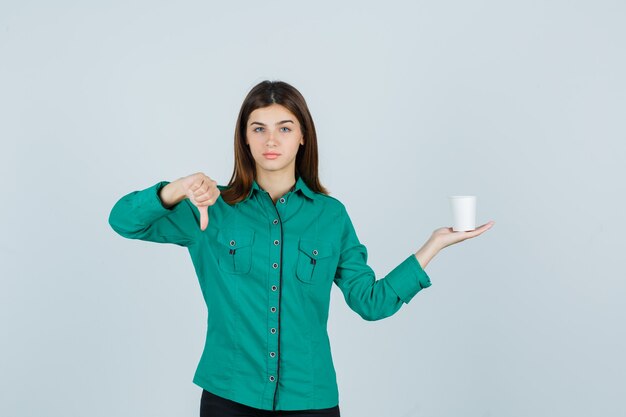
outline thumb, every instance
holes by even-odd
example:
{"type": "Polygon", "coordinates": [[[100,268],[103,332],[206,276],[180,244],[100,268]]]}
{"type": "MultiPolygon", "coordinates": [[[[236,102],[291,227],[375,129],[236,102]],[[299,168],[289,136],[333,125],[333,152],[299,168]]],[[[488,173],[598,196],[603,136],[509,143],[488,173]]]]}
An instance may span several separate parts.
{"type": "Polygon", "coordinates": [[[199,207],[200,215],[200,226],[202,231],[203,231],[207,228],[209,221],[208,210],[208,206],[201,206],[203,207],[199,207]]]}

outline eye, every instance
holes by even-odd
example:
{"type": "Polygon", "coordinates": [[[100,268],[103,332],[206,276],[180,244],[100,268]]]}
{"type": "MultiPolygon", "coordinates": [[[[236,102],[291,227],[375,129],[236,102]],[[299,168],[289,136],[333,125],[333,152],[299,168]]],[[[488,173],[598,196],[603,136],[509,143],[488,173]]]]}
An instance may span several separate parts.
{"type": "Polygon", "coordinates": [[[259,131],[256,129],[262,129],[262,127],[258,127],[256,128],[252,131],[257,132],[259,131]]]}
{"type": "Polygon", "coordinates": [[[292,130],[287,127],[283,127],[280,129],[288,129],[285,131],[290,131],[292,130]]]}

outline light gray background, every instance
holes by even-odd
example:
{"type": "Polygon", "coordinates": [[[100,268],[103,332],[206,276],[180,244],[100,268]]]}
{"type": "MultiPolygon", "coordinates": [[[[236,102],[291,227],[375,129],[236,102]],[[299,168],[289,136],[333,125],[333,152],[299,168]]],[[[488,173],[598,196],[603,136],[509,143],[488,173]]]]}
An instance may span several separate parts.
{"type": "Polygon", "coordinates": [[[339,384],[342,416],[625,416],[626,350],[623,255],[626,84],[626,7],[622,1],[454,1],[431,2],[195,2],[109,1],[3,2],[0,8],[0,119],[2,193],[0,247],[0,416],[198,416],[201,389],[191,382],[204,343],[206,310],[187,250],[181,247],[122,239],[106,223],[111,206],[124,194],[201,170],[225,185],[232,171],[234,126],[240,104],[251,87],[266,78],[291,82],[306,98],[318,129],[321,180],[347,207],[379,279],[418,248],[435,228],[451,225],[448,195],[477,194],[479,225],[493,219],[497,224],[483,235],[445,249],[425,268],[434,282],[391,318],[367,323],[347,307],[339,289],[333,286],[329,330],[339,384]]]}

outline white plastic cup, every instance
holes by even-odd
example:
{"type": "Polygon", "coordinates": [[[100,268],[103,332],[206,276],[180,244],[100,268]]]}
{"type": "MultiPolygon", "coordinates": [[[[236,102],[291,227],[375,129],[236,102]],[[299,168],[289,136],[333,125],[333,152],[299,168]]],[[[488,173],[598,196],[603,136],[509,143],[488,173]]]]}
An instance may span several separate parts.
{"type": "Polygon", "coordinates": [[[451,196],[449,197],[453,220],[453,231],[471,231],[476,229],[476,196],[451,196]]]}

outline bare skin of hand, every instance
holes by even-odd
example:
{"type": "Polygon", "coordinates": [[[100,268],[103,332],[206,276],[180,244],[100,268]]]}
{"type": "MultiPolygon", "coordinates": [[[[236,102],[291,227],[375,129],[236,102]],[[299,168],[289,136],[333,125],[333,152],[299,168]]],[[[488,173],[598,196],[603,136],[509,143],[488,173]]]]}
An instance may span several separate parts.
{"type": "Polygon", "coordinates": [[[443,227],[435,230],[432,234],[431,239],[436,242],[440,250],[446,247],[480,235],[491,228],[495,223],[495,221],[490,221],[471,231],[453,231],[451,227],[443,227]]]}
{"type": "Polygon", "coordinates": [[[199,210],[200,214],[200,227],[203,231],[207,228],[209,221],[208,210],[208,206],[215,204],[220,194],[220,191],[217,187],[217,182],[212,179],[201,172],[199,172],[179,179],[182,191],[199,210]]]}

